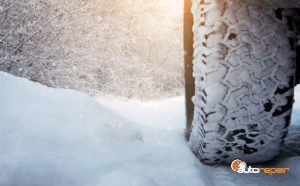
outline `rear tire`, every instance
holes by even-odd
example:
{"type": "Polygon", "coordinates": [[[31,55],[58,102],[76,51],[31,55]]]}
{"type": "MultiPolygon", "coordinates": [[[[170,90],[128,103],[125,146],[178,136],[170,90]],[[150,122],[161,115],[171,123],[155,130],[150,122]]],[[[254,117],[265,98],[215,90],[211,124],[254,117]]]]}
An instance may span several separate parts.
{"type": "Polygon", "coordinates": [[[191,149],[202,162],[211,164],[230,163],[237,158],[249,163],[256,163],[270,160],[279,154],[280,148],[287,133],[292,111],[295,77],[296,37],[290,11],[281,9],[250,7],[238,7],[225,0],[194,0],[192,11],[194,15],[194,60],[195,94],[193,98],[194,106],[194,118],[189,143],[191,149]]]}

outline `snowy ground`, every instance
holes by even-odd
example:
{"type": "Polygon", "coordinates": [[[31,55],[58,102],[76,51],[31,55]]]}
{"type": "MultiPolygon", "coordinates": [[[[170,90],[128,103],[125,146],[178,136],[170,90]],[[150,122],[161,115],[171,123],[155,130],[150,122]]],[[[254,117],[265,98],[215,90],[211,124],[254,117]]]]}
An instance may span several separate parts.
{"type": "MultiPolygon", "coordinates": [[[[300,182],[300,139],[300,125],[293,125],[281,157],[274,161],[267,164],[254,165],[260,167],[287,167],[291,170],[286,174],[269,175],[267,174],[243,175],[233,172],[229,166],[211,166],[200,164],[188,148],[184,140],[184,112],[183,97],[149,103],[129,102],[113,102],[108,99],[101,98],[97,102],[85,95],[71,90],[60,90],[48,88],[35,83],[0,72],[0,185],[7,186],[21,185],[26,186],[112,186],[165,186],[238,185],[295,185],[300,182]]],[[[300,91],[298,87],[295,109],[293,116],[293,124],[300,124],[300,91]]]]}

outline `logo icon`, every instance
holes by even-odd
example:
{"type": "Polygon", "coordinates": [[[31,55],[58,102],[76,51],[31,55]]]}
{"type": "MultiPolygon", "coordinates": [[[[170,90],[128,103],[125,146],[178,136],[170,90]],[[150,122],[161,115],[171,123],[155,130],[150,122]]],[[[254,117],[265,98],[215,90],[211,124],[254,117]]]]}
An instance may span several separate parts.
{"type": "Polygon", "coordinates": [[[246,163],[242,161],[237,159],[238,160],[234,160],[231,164],[232,171],[233,169],[236,173],[237,172],[240,170],[245,170],[247,166],[247,164],[246,163]]]}

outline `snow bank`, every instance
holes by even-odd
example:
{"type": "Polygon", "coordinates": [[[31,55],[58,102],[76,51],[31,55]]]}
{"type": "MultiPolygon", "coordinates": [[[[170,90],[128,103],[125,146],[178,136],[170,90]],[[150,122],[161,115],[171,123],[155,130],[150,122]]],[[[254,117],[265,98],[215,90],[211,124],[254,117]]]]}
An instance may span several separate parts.
{"type": "Polygon", "coordinates": [[[53,185],[58,186],[83,185],[92,186],[99,185],[103,186],[150,185],[202,185],[202,181],[199,176],[199,171],[195,165],[197,161],[190,152],[185,143],[181,131],[173,132],[157,131],[153,129],[147,129],[124,118],[106,107],[99,104],[87,96],[72,90],[59,90],[46,87],[0,72],[0,153],[0,185],[44,186],[53,185]],[[141,131],[145,131],[144,135],[141,131]]]}

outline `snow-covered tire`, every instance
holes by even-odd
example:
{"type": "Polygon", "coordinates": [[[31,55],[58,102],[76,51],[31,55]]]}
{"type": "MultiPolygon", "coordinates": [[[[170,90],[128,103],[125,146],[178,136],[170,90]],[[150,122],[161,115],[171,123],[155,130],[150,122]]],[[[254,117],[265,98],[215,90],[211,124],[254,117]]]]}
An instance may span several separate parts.
{"type": "Polygon", "coordinates": [[[194,119],[189,141],[190,148],[202,162],[210,164],[229,163],[236,159],[240,159],[248,163],[256,163],[270,160],[279,154],[280,148],[287,133],[292,111],[295,77],[296,38],[292,16],[292,10],[288,10],[257,7],[238,7],[225,0],[194,0],[192,10],[194,17],[194,60],[195,94],[193,98],[194,106],[194,119]]]}

